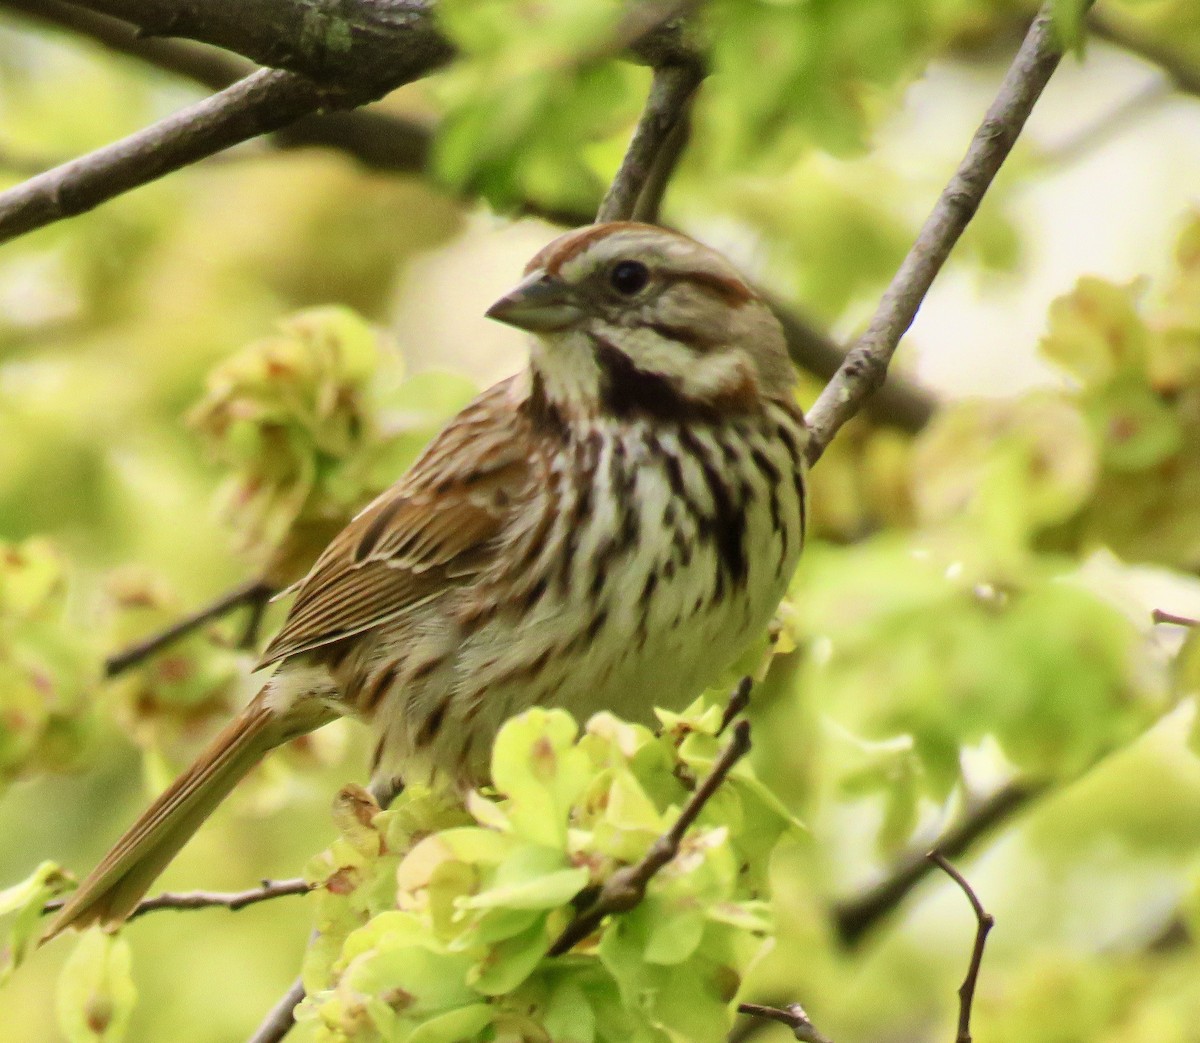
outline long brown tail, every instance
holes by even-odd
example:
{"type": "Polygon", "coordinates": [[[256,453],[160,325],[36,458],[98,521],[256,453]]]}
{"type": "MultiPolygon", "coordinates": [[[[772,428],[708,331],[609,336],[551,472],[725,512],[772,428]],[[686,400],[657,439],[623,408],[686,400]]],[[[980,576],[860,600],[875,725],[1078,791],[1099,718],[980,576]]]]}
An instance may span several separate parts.
{"type": "Polygon", "coordinates": [[[51,923],[42,941],[48,940],[70,926],[85,927],[97,922],[107,926],[119,924],[128,916],[157,877],[224,798],[270,749],[287,739],[325,722],[314,719],[309,727],[296,727],[296,722],[270,708],[261,692],[214,740],[196,761],[151,804],[81,885],[51,923]]]}

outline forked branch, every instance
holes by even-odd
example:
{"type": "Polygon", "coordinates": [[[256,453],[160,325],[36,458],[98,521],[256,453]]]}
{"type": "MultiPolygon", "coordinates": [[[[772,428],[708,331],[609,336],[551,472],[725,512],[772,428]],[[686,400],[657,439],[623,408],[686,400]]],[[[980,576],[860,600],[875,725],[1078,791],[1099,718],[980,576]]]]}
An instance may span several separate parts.
{"type": "Polygon", "coordinates": [[[929,852],[928,859],[941,869],[957,884],[969,901],[976,917],[977,925],[972,952],[965,977],[958,991],[960,1003],[956,1039],[955,1043],[972,1043],[970,1024],[975,994],[987,938],[995,923],[994,917],[986,911],[976,893],[964,876],[937,850],[929,852]]]}
{"type": "Polygon", "coordinates": [[[658,199],[643,199],[654,174],[658,189],[664,189],[672,166],[685,132],[687,112],[695,92],[704,77],[699,65],[672,65],[655,68],[647,101],[623,161],[600,206],[596,218],[597,222],[628,220],[637,217],[653,220],[658,210],[658,199]],[[666,171],[658,172],[660,162],[668,166],[666,171]]]}
{"type": "MultiPolygon", "coordinates": [[[[886,877],[862,892],[837,903],[831,911],[838,935],[846,946],[854,946],[897,909],[934,868],[924,849],[917,849],[900,857],[886,877]]],[[[947,857],[962,856],[981,838],[1023,810],[1046,789],[1043,784],[1018,780],[1007,784],[967,809],[961,819],[943,832],[936,842],[936,849],[947,857]]]]}

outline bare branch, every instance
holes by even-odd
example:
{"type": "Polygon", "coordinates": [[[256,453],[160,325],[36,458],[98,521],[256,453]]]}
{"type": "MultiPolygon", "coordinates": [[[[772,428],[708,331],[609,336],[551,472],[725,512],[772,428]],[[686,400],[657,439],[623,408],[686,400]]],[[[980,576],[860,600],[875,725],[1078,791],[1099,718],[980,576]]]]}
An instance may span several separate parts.
{"type": "Polygon", "coordinates": [[[597,222],[631,219],[639,209],[639,202],[654,170],[656,162],[665,151],[674,131],[683,125],[690,102],[703,77],[703,71],[693,64],[656,67],[645,107],[622,163],[601,204],[596,218],[597,222]]]}
{"type": "MultiPolygon", "coordinates": [[[[211,603],[159,632],[108,658],[105,664],[105,677],[112,678],[136,665],[165,647],[211,621],[215,620],[244,605],[251,607],[251,622],[257,619],[274,593],[274,588],[260,580],[252,580],[228,592],[211,603]]],[[[248,644],[247,635],[252,639],[253,633],[248,625],[242,644],[248,644]]]]}
{"type": "MultiPolygon", "coordinates": [[[[56,0],[0,0],[0,10],[9,10],[55,29],[67,30],[96,41],[115,51],[213,90],[220,91],[255,71],[253,63],[211,46],[188,41],[143,36],[129,23],[56,0]]],[[[279,148],[329,147],[351,156],[369,168],[389,171],[422,172],[426,167],[432,140],[432,130],[425,124],[380,111],[367,109],[307,115],[274,133],[268,140],[279,148]]],[[[46,169],[44,164],[30,174],[46,169]]]]}
{"type": "Polygon", "coordinates": [[[454,49],[435,23],[432,4],[423,0],[357,0],[353,3],[322,4],[298,3],[293,0],[256,0],[254,4],[231,3],[227,0],[190,0],[186,4],[173,0],[78,0],[78,6],[123,20],[135,26],[143,37],[184,37],[232,51],[262,65],[291,71],[326,86],[354,87],[376,97],[449,61],[454,49]]]}
{"type": "Polygon", "coordinates": [[[252,63],[217,48],[194,42],[142,36],[130,23],[60,0],[1,0],[0,8],[35,20],[44,26],[68,31],[96,41],[108,48],[202,85],[212,91],[219,91],[257,70],[252,63]]]}
{"type": "Polygon", "coordinates": [[[656,155],[632,216],[633,220],[653,224],[659,224],[661,206],[671,179],[689,141],[691,132],[691,104],[685,108],[667,135],[656,155]]]}
{"type": "Polygon", "coordinates": [[[1193,627],[1200,626],[1200,620],[1185,616],[1173,614],[1160,609],[1155,609],[1152,613],[1152,621],[1157,624],[1166,623],[1186,627],[1193,627]]]}
{"type": "MultiPolygon", "coordinates": [[[[425,169],[432,142],[433,128],[385,113],[362,110],[309,115],[275,132],[269,140],[281,147],[323,146],[340,149],[373,169],[419,173],[425,169]]],[[[93,38],[114,49],[219,90],[250,70],[250,65],[208,46],[141,36],[124,22],[53,0],[0,0],[0,6],[93,38]]],[[[894,374],[889,376],[883,388],[868,400],[865,410],[874,422],[913,433],[924,427],[937,405],[930,394],[894,374]]],[[[771,304],[783,325],[793,361],[802,369],[829,380],[845,360],[845,351],[812,324],[776,300],[771,304]]],[[[662,143],[634,212],[636,219],[654,221],[667,180],[686,138],[686,121],[679,119],[662,143]]],[[[651,37],[653,44],[638,44],[639,55],[674,59],[691,52],[662,49],[668,33],[660,29],[651,37]]],[[[589,223],[592,218],[586,211],[561,213],[532,208],[531,214],[571,226],[589,223]]]]}
{"type": "Polygon", "coordinates": [[[731,695],[723,712],[721,723],[716,733],[719,737],[729,726],[733,720],[748,708],[754,679],[750,676],[745,676],[738,683],[731,695]]]}
{"type": "Polygon", "coordinates": [[[340,99],[306,79],[287,72],[263,70],[204,100],[126,138],[28,180],[0,195],[0,242],[68,217],[81,214],[116,196],[246,140],[274,130],[340,99]]]}
{"type": "MultiPolygon", "coordinates": [[[[126,919],[131,920],[149,913],[163,910],[184,911],[221,907],[235,912],[252,905],[281,897],[308,894],[314,887],[302,878],[277,881],[264,880],[259,887],[236,892],[216,892],[202,891],[180,892],[165,892],[141,901],[126,919]]],[[[44,915],[61,909],[68,899],[60,898],[47,903],[41,911],[44,915]]]]}
{"type": "MultiPolygon", "coordinates": [[[[831,912],[839,936],[846,945],[853,946],[900,905],[933,869],[923,849],[902,857],[889,875],[881,882],[860,895],[837,904],[831,912]]],[[[1044,791],[1044,786],[1026,782],[1013,782],[1003,787],[968,811],[961,821],[941,835],[934,848],[948,857],[957,857],[965,853],[979,839],[998,825],[1014,816],[1044,791]]]]}
{"type": "Polygon", "coordinates": [[[639,862],[616,871],[605,883],[596,899],[570,922],[550,948],[547,955],[560,956],[595,931],[606,916],[632,909],[640,902],[651,879],[676,856],[686,833],[735,765],[750,749],[749,723],[743,720],[734,725],[732,737],[716,759],[711,770],[696,788],[682,809],[677,820],[667,832],[655,840],[646,854],[639,862]]]}
{"type": "Polygon", "coordinates": [[[739,1013],[755,1017],[779,1022],[791,1029],[795,1039],[807,1043],[832,1043],[817,1030],[800,1004],[794,1003],[784,1007],[774,1007],[751,1003],[741,1003],[738,1008],[739,1013]]]}
{"type": "Polygon", "coordinates": [[[247,1043],[276,1043],[286,1037],[295,1023],[294,1016],[295,1007],[305,998],[305,990],[302,978],[297,978],[287,992],[270,1011],[258,1028],[250,1038],[247,1043]]]}
{"type": "Polygon", "coordinates": [[[903,334],[907,331],[933,281],[977,209],[991,183],[1015,143],[1035,103],[1062,58],[1062,49],[1053,26],[1052,0],[1036,16],[960,166],[946,186],[883,297],[870,324],[808,414],[812,433],[808,448],[809,463],[814,463],[843,424],[860,411],[865,400],[883,384],[889,363],[903,334]]]}
{"type": "Polygon", "coordinates": [[[965,877],[938,851],[929,852],[928,859],[945,872],[961,889],[970,903],[977,919],[977,927],[972,953],[965,978],[958,991],[960,1002],[959,1016],[955,1043],[971,1043],[970,1022],[975,993],[987,938],[995,923],[994,917],[985,910],[979,898],[965,877]]]}

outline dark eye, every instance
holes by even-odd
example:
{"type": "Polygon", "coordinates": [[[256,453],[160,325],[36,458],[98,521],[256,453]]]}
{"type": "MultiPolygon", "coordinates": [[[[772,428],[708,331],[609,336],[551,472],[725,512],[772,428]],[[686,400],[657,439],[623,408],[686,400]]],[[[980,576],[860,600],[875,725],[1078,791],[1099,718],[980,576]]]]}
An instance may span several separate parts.
{"type": "Polygon", "coordinates": [[[623,295],[631,296],[642,290],[649,283],[650,273],[646,265],[640,262],[631,260],[624,260],[615,264],[610,273],[610,282],[613,288],[623,295]]]}

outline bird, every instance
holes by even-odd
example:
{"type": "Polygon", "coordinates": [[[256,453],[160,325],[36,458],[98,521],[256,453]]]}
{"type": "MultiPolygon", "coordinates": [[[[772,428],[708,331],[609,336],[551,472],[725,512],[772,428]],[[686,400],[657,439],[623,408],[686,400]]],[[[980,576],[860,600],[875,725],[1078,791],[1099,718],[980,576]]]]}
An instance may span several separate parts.
{"type": "Polygon", "coordinates": [[[446,425],[401,478],[357,515],[331,542],[295,589],[290,611],[255,669],[275,667],[262,689],[125,833],[52,920],[46,940],[69,927],[119,927],[192,834],[269,750],[343,715],[358,718],[374,733],[371,781],[419,781],[467,789],[487,783],[491,744],[504,720],[533,706],[563,707],[581,721],[601,710],[649,723],[655,706],[679,709],[716,680],[769,624],[797,565],[806,530],[806,426],[782,329],[770,307],[722,254],[683,234],[634,221],[589,225],[559,236],[531,259],[520,282],[485,314],[531,334],[528,367],[482,392],[446,425]]]}

